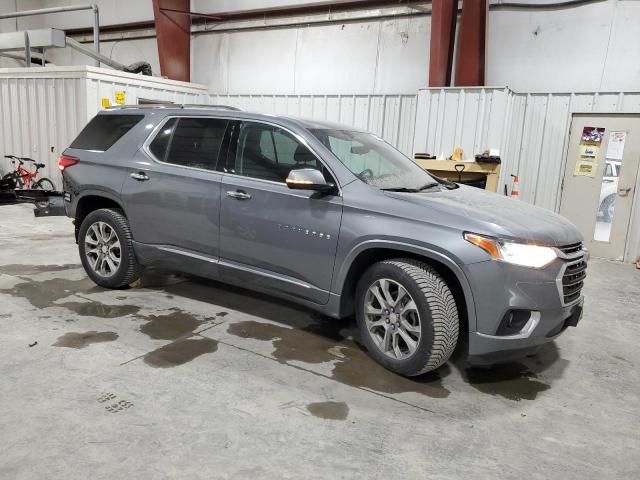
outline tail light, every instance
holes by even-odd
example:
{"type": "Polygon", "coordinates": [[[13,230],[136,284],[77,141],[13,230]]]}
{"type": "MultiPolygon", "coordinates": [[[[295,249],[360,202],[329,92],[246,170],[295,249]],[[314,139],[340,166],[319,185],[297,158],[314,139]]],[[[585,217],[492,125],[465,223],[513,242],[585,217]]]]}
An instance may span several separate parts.
{"type": "Polygon", "coordinates": [[[58,166],[61,171],[63,171],[68,167],[72,166],[78,163],[79,159],[75,157],[65,155],[61,155],[58,160],[58,166]]]}

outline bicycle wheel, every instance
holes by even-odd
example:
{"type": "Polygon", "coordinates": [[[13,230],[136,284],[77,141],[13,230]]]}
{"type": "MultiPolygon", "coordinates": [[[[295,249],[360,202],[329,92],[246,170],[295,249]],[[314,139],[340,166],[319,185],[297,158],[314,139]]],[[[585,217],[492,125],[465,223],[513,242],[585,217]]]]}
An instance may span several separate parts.
{"type": "Polygon", "coordinates": [[[45,177],[37,181],[33,186],[34,189],[40,189],[44,190],[51,191],[55,190],[55,186],[51,180],[45,177]]]}

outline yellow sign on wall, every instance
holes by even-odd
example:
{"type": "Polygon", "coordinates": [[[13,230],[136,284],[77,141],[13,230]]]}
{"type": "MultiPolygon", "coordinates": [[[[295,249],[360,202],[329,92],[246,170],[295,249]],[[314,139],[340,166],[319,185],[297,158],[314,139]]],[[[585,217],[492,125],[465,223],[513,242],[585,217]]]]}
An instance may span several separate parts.
{"type": "Polygon", "coordinates": [[[116,91],[115,94],[115,103],[120,105],[124,105],[125,103],[125,91],[116,91]]]}
{"type": "Polygon", "coordinates": [[[105,97],[104,96],[101,100],[101,104],[103,108],[109,108],[111,105],[110,99],[105,97]]]}

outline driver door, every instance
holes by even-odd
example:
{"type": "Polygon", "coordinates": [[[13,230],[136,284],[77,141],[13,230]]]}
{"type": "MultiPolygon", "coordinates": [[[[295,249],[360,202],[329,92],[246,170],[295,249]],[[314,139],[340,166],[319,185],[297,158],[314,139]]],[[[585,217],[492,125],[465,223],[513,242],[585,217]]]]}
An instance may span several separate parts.
{"type": "Polygon", "coordinates": [[[330,175],[319,159],[293,134],[279,127],[266,123],[246,121],[236,123],[226,161],[219,162],[223,174],[220,219],[220,275],[228,281],[248,285],[258,290],[272,291],[306,299],[322,305],[328,301],[342,213],[342,198],[336,194],[321,194],[311,191],[289,189],[284,182],[290,170],[298,168],[316,168],[330,175]]]}

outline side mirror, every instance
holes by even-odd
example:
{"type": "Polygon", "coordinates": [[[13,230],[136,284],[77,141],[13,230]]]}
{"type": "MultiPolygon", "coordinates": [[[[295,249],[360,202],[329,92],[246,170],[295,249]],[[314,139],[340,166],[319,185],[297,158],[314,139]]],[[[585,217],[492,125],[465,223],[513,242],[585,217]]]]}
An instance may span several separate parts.
{"type": "Polygon", "coordinates": [[[335,185],[326,181],[323,175],[319,170],[308,168],[302,169],[291,170],[286,178],[285,182],[290,189],[306,190],[310,190],[324,192],[328,192],[335,189],[335,185]]]}

